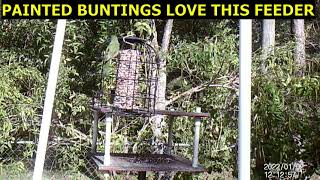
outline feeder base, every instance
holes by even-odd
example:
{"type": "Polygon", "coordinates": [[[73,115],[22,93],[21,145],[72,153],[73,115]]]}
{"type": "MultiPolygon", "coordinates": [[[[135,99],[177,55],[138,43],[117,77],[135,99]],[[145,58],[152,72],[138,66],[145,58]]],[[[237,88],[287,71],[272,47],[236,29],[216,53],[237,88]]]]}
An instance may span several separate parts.
{"type": "Polygon", "coordinates": [[[136,154],[114,153],[111,154],[111,163],[108,167],[103,165],[103,153],[96,153],[91,157],[94,161],[99,171],[103,172],[114,171],[134,171],[139,172],[144,171],[163,172],[167,171],[168,172],[174,171],[175,172],[188,172],[197,173],[206,171],[205,168],[200,165],[197,167],[192,167],[192,162],[184,158],[175,155],[161,154],[136,154]]]}

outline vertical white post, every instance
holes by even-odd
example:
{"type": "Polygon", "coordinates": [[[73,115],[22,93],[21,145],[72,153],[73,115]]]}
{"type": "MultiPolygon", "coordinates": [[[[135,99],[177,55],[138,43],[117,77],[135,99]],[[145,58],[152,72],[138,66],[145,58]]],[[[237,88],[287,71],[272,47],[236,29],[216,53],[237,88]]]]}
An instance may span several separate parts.
{"type": "Polygon", "coordinates": [[[105,134],[105,147],[104,162],[104,166],[109,166],[111,162],[110,152],[111,146],[111,130],[112,122],[112,118],[111,114],[107,113],[109,114],[106,114],[106,118],[105,121],[106,125],[105,134]]]}
{"type": "MultiPolygon", "coordinates": [[[[201,119],[198,117],[196,117],[195,120],[194,135],[193,150],[193,154],[192,167],[198,167],[198,162],[199,148],[200,132],[201,119]]],[[[197,113],[200,113],[201,112],[201,108],[199,107],[197,107],[196,110],[197,113]]]]}
{"type": "MultiPolygon", "coordinates": [[[[104,162],[104,166],[109,166],[111,163],[111,154],[110,156],[111,150],[111,144],[112,124],[112,116],[109,112],[108,114],[107,112],[105,120],[106,125],[105,134],[105,145],[104,162]]],[[[110,179],[110,175],[109,173],[105,173],[104,176],[106,180],[110,179]]]]}
{"type": "Polygon", "coordinates": [[[238,176],[239,180],[250,180],[250,163],[251,157],[250,159],[251,141],[251,67],[252,45],[252,20],[240,20],[240,86],[239,113],[239,119],[238,126],[239,132],[238,147],[239,145],[238,152],[238,176]]]}
{"type": "Polygon", "coordinates": [[[66,23],[66,20],[58,20],[53,49],[49,74],[48,83],[46,91],[43,114],[42,117],[41,126],[37,151],[34,170],[33,176],[33,180],[38,180],[42,179],[43,168],[45,159],[46,151],[47,147],[48,137],[51,121],[52,111],[55,95],[56,86],[57,82],[58,75],[61,56],[63,43],[64,39],[66,23]]]}

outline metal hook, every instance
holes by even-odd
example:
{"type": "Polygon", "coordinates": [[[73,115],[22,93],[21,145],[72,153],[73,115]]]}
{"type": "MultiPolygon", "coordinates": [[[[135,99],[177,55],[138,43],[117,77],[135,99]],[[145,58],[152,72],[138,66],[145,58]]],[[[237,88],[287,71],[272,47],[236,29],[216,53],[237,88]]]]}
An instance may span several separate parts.
{"type": "Polygon", "coordinates": [[[134,36],[132,35],[128,35],[124,37],[122,37],[123,41],[124,42],[132,46],[135,44],[133,43],[131,43],[125,40],[125,38],[134,36]]]}

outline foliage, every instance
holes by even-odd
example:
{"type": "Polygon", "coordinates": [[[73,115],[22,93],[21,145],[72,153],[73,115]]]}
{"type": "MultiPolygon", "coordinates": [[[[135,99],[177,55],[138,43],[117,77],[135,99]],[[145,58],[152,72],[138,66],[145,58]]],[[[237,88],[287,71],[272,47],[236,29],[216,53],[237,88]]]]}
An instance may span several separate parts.
{"type": "Polygon", "coordinates": [[[1,79],[0,86],[0,104],[0,117],[1,121],[0,124],[1,128],[0,147],[0,152],[2,153],[12,146],[12,142],[28,137],[35,141],[34,136],[37,131],[37,124],[42,94],[43,94],[43,82],[44,80],[40,73],[37,69],[32,67],[26,68],[18,64],[11,64],[6,66],[2,66],[0,69],[0,75],[1,79]]]}
{"type": "Polygon", "coordinates": [[[283,47],[277,48],[276,54],[269,58],[268,75],[260,74],[256,73],[253,83],[253,120],[254,124],[253,129],[254,134],[253,139],[254,148],[256,148],[255,155],[259,164],[267,162],[292,162],[302,160],[308,162],[310,167],[316,168],[319,161],[319,157],[316,150],[318,146],[320,138],[315,135],[320,133],[319,124],[319,101],[320,83],[318,74],[311,71],[305,77],[297,77],[293,76],[295,67],[291,57],[294,56],[287,51],[293,46],[288,45],[283,47]]]}
{"type": "MultiPolygon", "coordinates": [[[[167,100],[173,100],[167,107],[193,112],[197,106],[201,107],[203,112],[210,112],[211,118],[204,120],[202,124],[200,148],[200,162],[208,169],[208,173],[193,177],[200,179],[222,179],[236,174],[238,97],[238,22],[234,20],[175,20],[170,47],[167,55],[167,100]],[[194,88],[193,91],[177,99],[182,94],[194,88]]],[[[275,54],[267,60],[267,75],[260,72],[260,39],[261,24],[258,20],[254,22],[254,53],[252,89],[252,157],[255,173],[260,171],[262,163],[275,162],[285,162],[289,163],[302,159],[308,163],[307,173],[311,174],[319,165],[320,104],[319,99],[320,85],[319,20],[306,21],[308,65],[305,77],[294,77],[295,65],[292,54],[294,45],[288,20],[277,21],[277,42],[275,54]]],[[[69,171],[72,175],[77,174],[81,177],[88,165],[86,157],[91,145],[92,119],[89,103],[94,91],[98,90],[101,84],[100,73],[102,57],[112,35],[120,36],[133,35],[150,40],[155,30],[148,20],[72,20],[67,22],[67,27],[60,70],[49,140],[49,159],[54,160],[46,170],[69,171]]],[[[0,171],[4,171],[23,174],[29,169],[24,163],[13,158],[9,161],[7,155],[17,147],[17,143],[26,141],[37,142],[40,122],[56,21],[52,20],[1,20],[0,25],[0,95],[0,171]]],[[[152,132],[148,120],[126,119],[117,118],[113,124],[112,148],[113,152],[149,152],[152,132]]],[[[178,144],[186,144],[190,147],[176,147],[174,152],[191,159],[192,153],[193,119],[179,116],[174,123],[174,141],[178,144]]],[[[20,151],[15,151],[17,157],[32,158],[35,154],[35,145],[30,144],[20,151]]],[[[162,36],[163,20],[156,20],[156,27],[159,40],[162,36]]],[[[191,178],[190,174],[178,174],[175,178],[191,178]]],[[[99,142],[103,142],[104,131],[99,131],[99,142]]],[[[102,120],[99,124],[99,129],[105,128],[102,120]]],[[[98,150],[103,150],[103,143],[99,143],[98,150]]],[[[167,123],[163,130],[167,131],[167,123]]],[[[111,86],[108,80],[106,86],[111,86]]]]}
{"type": "MultiPolygon", "coordinates": [[[[222,22],[218,26],[222,27],[215,32],[211,38],[207,38],[193,42],[181,39],[174,39],[175,44],[172,45],[173,49],[170,52],[168,63],[168,97],[174,97],[184,92],[193,87],[209,83],[223,85],[228,84],[232,77],[236,72],[238,67],[237,42],[237,36],[233,34],[233,30],[227,26],[226,22],[222,22]]],[[[237,107],[237,96],[234,89],[230,89],[222,87],[208,87],[203,90],[182,98],[170,105],[188,111],[194,111],[196,106],[201,107],[203,112],[210,112],[212,117],[203,121],[201,136],[206,138],[201,138],[200,158],[201,162],[208,168],[209,172],[214,171],[222,172],[229,169],[231,164],[235,167],[235,152],[231,147],[236,141],[236,114],[231,111],[237,107]]],[[[192,144],[193,130],[193,120],[185,118],[177,118],[175,126],[175,142],[192,144]]],[[[180,149],[180,153],[187,157],[191,158],[192,150],[190,147],[188,150],[180,149]]]]}

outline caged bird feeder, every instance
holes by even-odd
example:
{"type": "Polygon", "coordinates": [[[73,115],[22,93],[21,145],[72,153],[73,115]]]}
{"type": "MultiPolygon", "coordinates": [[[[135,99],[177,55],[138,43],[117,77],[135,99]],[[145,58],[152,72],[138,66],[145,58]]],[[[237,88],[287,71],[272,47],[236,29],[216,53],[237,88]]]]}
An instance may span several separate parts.
{"type": "Polygon", "coordinates": [[[158,59],[155,50],[148,44],[143,39],[131,37],[125,38],[118,38],[121,43],[120,49],[116,57],[107,61],[104,61],[101,70],[101,77],[100,90],[96,97],[93,103],[101,107],[108,108],[111,110],[113,115],[122,116],[150,116],[155,113],[156,96],[159,67],[158,59]]]}
{"type": "Polygon", "coordinates": [[[93,99],[92,108],[94,114],[92,149],[92,158],[99,170],[106,173],[113,171],[134,171],[141,172],[152,171],[199,172],[205,171],[204,167],[198,164],[198,150],[201,118],[209,117],[209,113],[201,113],[199,107],[196,112],[189,112],[162,110],[156,109],[158,80],[160,64],[157,53],[151,45],[145,40],[134,37],[127,37],[118,39],[120,43],[120,48],[119,52],[115,58],[107,60],[102,64],[100,89],[93,99]],[[163,115],[168,116],[169,122],[168,141],[165,154],[139,154],[117,153],[111,153],[111,126],[113,117],[117,117],[130,118],[134,120],[140,119],[135,117],[149,118],[155,115],[163,115]],[[193,150],[193,159],[191,161],[170,153],[174,146],[173,137],[173,121],[176,116],[187,116],[195,118],[193,150]],[[104,153],[98,153],[96,149],[98,130],[98,120],[104,117],[106,126],[105,134],[104,153]]]}

